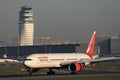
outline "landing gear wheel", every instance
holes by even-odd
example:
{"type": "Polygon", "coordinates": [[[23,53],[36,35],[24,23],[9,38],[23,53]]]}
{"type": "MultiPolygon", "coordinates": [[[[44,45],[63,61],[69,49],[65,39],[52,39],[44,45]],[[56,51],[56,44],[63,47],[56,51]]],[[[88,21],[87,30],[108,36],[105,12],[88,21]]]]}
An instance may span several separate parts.
{"type": "Polygon", "coordinates": [[[29,74],[29,76],[32,76],[32,71],[30,69],[29,74]]]}
{"type": "Polygon", "coordinates": [[[52,69],[49,69],[49,72],[46,73],[49,75],[54,75],[55,73],[56,72],[52,71],[52,69]]]}

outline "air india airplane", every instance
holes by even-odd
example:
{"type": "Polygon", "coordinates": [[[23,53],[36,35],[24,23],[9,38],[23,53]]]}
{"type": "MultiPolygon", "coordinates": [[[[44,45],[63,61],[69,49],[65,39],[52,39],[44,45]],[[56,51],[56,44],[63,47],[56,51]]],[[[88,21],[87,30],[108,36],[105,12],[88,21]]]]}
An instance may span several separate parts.
{"type": "MultiPolygon", "coordinates": [[[[21,61],[17,60],[13,59],[8,59],[6,54],[4,54],[3,57],[3,59],[0,59],[0,63],[8,62],[12,62],[15,63],[13,62],[18,63],[21,61]]],[[[22,63],[23,62],[21,62],[21,63],[22,63]]]]}
{"type": "Polygon", "coordinates": [[[36,72],[40,69],[48,69],[50,70],[46,73],[49,74],[54,74],[56,73],[52,70],[55,69],[66,69],[70,72],[72,73],[70,74],[75,74],[79,72],[85,68],[83,67],[91,63],[95,63],[104,61],[108,61],[113,60],[120,59],[120,58],[116,57],[118,58],[114,57],[102,58],[95,58],[97,57],[93,54],[94,52],[94,48],[96,40],[96,31],[94,31],[94,32],[91,39],[86,52],[84,53],[55,53],[39,54],[32,54],[26,57],[25,61],[24,59],[24,64],[26,68],[29,73],[30,77],[32,74],[32,73],[36,72]]]}

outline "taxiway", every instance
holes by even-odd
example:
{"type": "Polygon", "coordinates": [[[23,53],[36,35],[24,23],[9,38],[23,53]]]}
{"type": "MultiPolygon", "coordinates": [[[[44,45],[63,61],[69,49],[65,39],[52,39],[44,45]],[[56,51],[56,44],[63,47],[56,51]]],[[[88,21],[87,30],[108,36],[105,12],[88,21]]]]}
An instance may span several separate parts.
{"type": "Polygon", "coordinates": [[[30,80],[34,79],[47,78],[55,78],[68,77],[88,77],[92,76],[90,77],[99,76],[114,76],[118,75],[119,76],[120,75],[120,71],[107,71],[93,70],[84,70],[80,73],[75,75],[72,75],[68,73],[65,73],[61,74],[63,73],[58,73],[55,75],[40,74],[34,74],[33,76],[23,75],[19,75],[15,74],[17,75],[4,76],[0,76],[0,80],[9,80],[7,79],[12,80],[27,80],[25,79],[29,80],[30,78],[30,80]]]}

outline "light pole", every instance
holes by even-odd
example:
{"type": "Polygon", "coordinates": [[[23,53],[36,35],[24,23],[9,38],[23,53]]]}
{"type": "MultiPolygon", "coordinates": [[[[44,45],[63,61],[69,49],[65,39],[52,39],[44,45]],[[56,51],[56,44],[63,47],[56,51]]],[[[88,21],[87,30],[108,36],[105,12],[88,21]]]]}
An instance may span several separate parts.
{"type": "Polygon", "coordinates": [[[40,40],[44,40],[45,52],[46,53],[47,53],[47,49],[48,41],[50,38],[49,36],[45,36],[40,38],[42,39],[40,40]]]}
{"type": "Polygon", "coordinates": [[[17,46],[17,55],[18,61],[20,59],[20,55],[19,50],[20,52],[19,47],[20,49],[20,43],[18,39],[17,46]]]}

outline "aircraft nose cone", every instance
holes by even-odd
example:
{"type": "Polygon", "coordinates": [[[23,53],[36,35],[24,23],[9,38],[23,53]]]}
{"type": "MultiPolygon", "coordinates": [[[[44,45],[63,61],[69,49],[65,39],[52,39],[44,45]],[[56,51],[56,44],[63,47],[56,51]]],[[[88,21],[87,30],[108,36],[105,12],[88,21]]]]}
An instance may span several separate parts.
{"type": "Polygon", "coordinates": [[[24,61],[24,65],[27,65],[27,61],[24,61]]]}
{"type": "Polygon", "coordinates": [[[24,65],[29,66],[29,61],[24,61],[24,65]]]}
{"type": "Polygon", "coordinates": [[[26,59],[24,62],[25,67],[26,66],[30,66],[31,67],[33,63],[31,60],[32,59],[26,59]]]}

